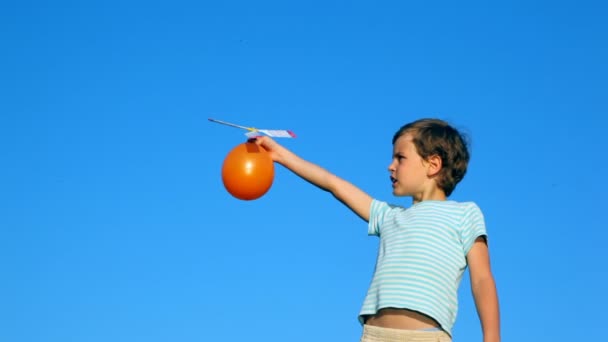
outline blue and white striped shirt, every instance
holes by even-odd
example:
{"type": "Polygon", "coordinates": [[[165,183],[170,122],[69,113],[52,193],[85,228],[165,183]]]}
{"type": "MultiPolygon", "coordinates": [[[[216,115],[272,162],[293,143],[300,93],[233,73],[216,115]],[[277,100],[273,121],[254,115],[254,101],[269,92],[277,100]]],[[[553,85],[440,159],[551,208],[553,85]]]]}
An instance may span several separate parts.
{"type": "Polygon", "coordinates": [[[361,324],[365,315],[372,315],[382,308],[401,308],[420,312],[436,320],[446,332],[450,334],[456,318],[458,307],[457,290],[467,265],[466,256],[476,239],[481,236],[486,236],[485,224],[482,212],[474,202],[436,201],[422,201],[407,208],[391,205],[381,201],[372,200],[368,230],[369,235],[379,236],[380,240],[376,266],[372,280],[359,316],[361,324]]]}

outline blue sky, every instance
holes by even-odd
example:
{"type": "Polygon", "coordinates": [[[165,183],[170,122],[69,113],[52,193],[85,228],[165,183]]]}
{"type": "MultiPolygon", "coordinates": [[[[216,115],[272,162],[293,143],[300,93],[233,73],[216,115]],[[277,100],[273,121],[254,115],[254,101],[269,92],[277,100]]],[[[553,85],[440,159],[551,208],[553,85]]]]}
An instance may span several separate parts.
{"type": "MultiPolygon", "coordinates": [[[[292,129],[299,137],[280,141],[295,152],[358,185],[374,197],[407,206],[410,200],[392,197],[387,168],[390,161],[392,135],[403,124],[425,116],[446,119],[472,137],[470,170],[451,199],[476,202],[485,214],[494,274],[499,288],[504,341],[539,341],[602,340],[608,302],[605,246],[606,141],[608,74],[607,13],[604,3],[587,1],[439,2],[299,2],[9,1],[0,4],[0,195],[0,342],[58,341],[358,341],[361,330],[356,318],[372,274],[378,240],[366,235],[366,224],[328,195],[278,166],[271,191],[256,201],[239,201],[223,189],[220,172],[225,154],[246,139],[239,130],[207,122],[210,117],[261,128],[292,129]]],[[[460,287],[460,311],[454,331],[454,341],[481,341],[481,332],[466,278],[460,287]]]]}

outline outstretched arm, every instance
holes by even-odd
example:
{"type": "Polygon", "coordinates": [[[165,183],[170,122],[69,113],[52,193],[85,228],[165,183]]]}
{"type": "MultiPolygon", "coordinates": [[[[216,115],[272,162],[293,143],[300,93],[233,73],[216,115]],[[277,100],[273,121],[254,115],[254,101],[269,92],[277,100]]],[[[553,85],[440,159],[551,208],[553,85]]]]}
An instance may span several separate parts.
{"type": "Polygon", "coordinates": [[[480,236],[475,242],[467,255],[468,260],[471,286],[478,314],[481,322],[484,342],[500,342],[500,327],[499,308],[497,292],[495,282],[491,272],[488,247],[484,238],[480,236]]]}
{"type": "Polygon", "coordinates": [[[339,200],[347,206],[365,221],[369,221],[369,214],[372,198],[367,194],[349,182],[333,174],[319,166],[301,158],[272,139],[265,136],[255,138],[255,142],[263,147],[270,152],[273,160],[290,170],[305,180],[320,188],[333,194],[339,200]]]}

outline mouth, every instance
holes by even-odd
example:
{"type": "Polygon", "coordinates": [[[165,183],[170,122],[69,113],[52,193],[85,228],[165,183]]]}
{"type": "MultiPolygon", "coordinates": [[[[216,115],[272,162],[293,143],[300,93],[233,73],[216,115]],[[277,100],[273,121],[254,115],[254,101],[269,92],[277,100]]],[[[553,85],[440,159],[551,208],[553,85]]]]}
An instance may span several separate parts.
{"type": "Polygon", "coordinates": [[[395,187],[397,182],[397,179],[396,178],[391,176],[390,178],[392,186],[395,187]]]}

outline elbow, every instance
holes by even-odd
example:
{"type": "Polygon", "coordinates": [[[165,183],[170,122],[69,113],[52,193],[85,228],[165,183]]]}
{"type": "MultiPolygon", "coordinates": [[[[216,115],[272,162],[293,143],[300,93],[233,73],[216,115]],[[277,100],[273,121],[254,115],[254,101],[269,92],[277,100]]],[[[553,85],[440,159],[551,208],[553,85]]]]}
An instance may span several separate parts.
{"type": "Polygon", "coordinates": [[[333,195],[338,198],[340,198],[340,190],[341,188],[339,182],[340,182],[340,178],[331,173],[329,173],[326,178],[325,182],[324,190],[328,191],[329,192],[333,195]]]}
{"type": "Polygon", "coordinates": [[[488,289],[495,289],[495,282],[493,277],[491,273],[489,273],[481,276],[475,277],[475,278],[471,280],[471,286],[474,293],[484,292],[488,289]]]}

